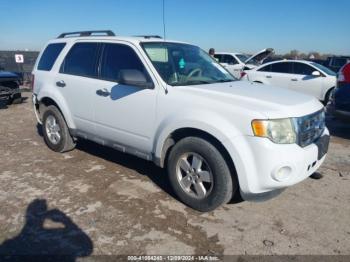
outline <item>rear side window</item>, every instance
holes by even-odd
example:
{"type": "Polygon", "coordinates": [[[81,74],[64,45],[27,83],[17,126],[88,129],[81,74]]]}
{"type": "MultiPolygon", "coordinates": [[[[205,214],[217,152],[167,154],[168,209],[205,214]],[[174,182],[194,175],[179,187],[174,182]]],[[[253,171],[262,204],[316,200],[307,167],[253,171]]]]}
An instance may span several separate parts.
{"type": "Polygon", "coordinates": [[[271,64],[271,72],[278,73],[292,73],[291,64],[292,63],[284,62],[280,62],[282,63],[277,63],[271,64]]]}
{"type": "Polygon", "coordinates": [[[60,70],[60,73],[89,77],[93,77],[93,78],[97,77],[97,60],[99,44],[97,43],[77,43],[71,48],[69,52],[65,58],[60,70]]]}
{"type": "Polygon", "coordinates": [[[231,65],[238,64],[237,60],[231,55],[223,55],[223,59],[222,63],[226,63],[231,65]]]}
{"type": "Polygon", "coordinates": [[[259,69],[258,71],[265,72],[271,72],[271,65],[266,65],[268,66],[265,66],[259,69]]]}
{"type": "Polygon", "coordinates": [[[141,71],[148,79],[150,81],[148,74],[143,64],[135,52],[131,47],[125,45],[119,44],[105,44],[104,47],[102,59],[101,64],[101,68],[100,77],[105,80],[114,81],[118,82],[119,74],[120,70],[131,69],[141,71]]]}
{"type": "Polygon", "coordinates": [[[218,59],[219,62],[222,63],[223,63],[223,55],[219,54],[215,54],[214,56],[217,60],[218,59]]]}
{"type": "Polygon", "coordinates": [[[293,64],[294,70],[294,74],[305,75],[312,75],[313,72],[317,70],[310,66],[306,64],[302,63],[293,63],[294,65],[293,64]]]}
{"type": "Polygon", "coordinates": [[[52,43],[54,44],[49,44],[44,51],[42,55],[38,64],[37,70],[48,71],[50,71],[52,68],[57,58],[66,44],[64,43],[52,43]]]}

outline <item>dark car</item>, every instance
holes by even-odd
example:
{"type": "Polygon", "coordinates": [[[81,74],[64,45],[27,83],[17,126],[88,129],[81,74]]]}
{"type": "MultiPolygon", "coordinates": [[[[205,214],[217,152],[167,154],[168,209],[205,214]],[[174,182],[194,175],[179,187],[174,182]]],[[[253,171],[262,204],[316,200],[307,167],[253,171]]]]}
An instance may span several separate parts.
{"type": "Polygon", "coordinates": [[[0,98],[1,102],[6,102],[4,103],[10,104],[14,102],[19,102],[23,99],[21,99],[21,95],[19,87],[21,78],[17,74],[5,71],[0,71],[0,98]]]}
{"type": "Polygon", "coordinates": [[[335,72],[338,72],[343,66],[349,62],[350,62],[350,57],[348,56],[331,56],[333,57],[328,57],[324,64],[325,66],[329,68],[335,72]]]}
{"type": "Polygon", "coordinates": [[[337,86],[334,92],[333,103],[334,109],[334,115],[339,118],[343,119],[350,120],[350,63],[348,63],[340,69],[337,79],[337,86]]]}

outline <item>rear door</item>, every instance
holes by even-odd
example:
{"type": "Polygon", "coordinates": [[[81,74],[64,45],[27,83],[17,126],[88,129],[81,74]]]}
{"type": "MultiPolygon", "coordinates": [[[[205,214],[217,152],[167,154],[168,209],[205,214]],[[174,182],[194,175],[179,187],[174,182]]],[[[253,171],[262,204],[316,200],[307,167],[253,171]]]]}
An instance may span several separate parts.
{"type": "Polygon", "coordinates": [[[293,68],[293,74],[290,79],[290,88],[298,92],[308,94],[313,96],[320,100],[323,100],[323,90],[324,78],[323,73],[320,72],[320,76],[314,76],[311,74],[315,71],[319,71],[317,69],[307,64],[299,62],[292,62],[293,68]]]}
{"type": "Polygon", "coordinates": [[[87,133],[94,133],[93,114],[93,99],[95,95],[96,86],[98,85],[97,74],[97,67],[98,55],[100,47],[100,44],[95,42],[78,42],[73,45],[64,59],[55,80],[56,87],[59,88],[65,99],[68,107],[70,109],[73,120],[76,126],[77,130],[86,132],[87,133]]]}
{"type": "Polygon", "coordinates": [[[283,88],[289,88],[290,86],[290,80],[292,71],[291,64],[288,62],[282,62],[284,61],[279,62],[270,64],[263,68],[269,69],[265,71],[260,71],[262,75],[260,76],[263,80],[263,82],[272,85],[283,88]]]}

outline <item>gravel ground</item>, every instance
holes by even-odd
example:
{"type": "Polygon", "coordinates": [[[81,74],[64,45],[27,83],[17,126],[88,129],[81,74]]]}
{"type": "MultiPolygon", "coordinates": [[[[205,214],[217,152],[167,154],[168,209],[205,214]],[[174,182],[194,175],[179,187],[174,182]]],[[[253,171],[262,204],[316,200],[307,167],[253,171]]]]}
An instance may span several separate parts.
{"type": "Polygon", "coordinates": [[[329,153],[326,161],[319,171],[325,176],[319,180],[308,179],[301,183],[284,191],[281,195],[269,201],[256,203],[250,202],[240,202],[228,204],[211,213],[199,213],[185,206],[174,198],[164,171],[150,163],[86,141],[79,143],[76,150],[63,154],[54,153],[47,148],[37,127],[30,98],[25,103],[11,106],[0,111],[0,152],[1,158],[0,181],[0,254],[12,252],[16,254],[69,254],[79,258],[92,255],[149,254],[227,254],[274,255],[278,254],[301,255],[350,255],[350,125],[343,124],[329,117],[328,122],[332,135],[329,153]]]}

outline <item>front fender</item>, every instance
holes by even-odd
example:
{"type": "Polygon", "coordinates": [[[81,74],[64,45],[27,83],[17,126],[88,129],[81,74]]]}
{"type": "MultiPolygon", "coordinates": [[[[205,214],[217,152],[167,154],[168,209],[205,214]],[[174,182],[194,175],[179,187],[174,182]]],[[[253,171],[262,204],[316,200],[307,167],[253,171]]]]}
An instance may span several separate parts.
{"type": "Polygon", "coordinates": [[[211,135],[217,139],[222,143],[231,138],[242,135],[238,128],[230,121],[229,121],[220,115],[212,112],[213,111],[201,111],[199,112],[193,112],[189,113],[182,112],[184,113],[179,112],[163,120],[160,124],[155,134],[154,145],[154,152],[156,159],[161,159],[162,155],[163,146],[167,139],[171,134],[177,130],[185,128],[191,128],[200,130],[205,132],[211,135]]]}

